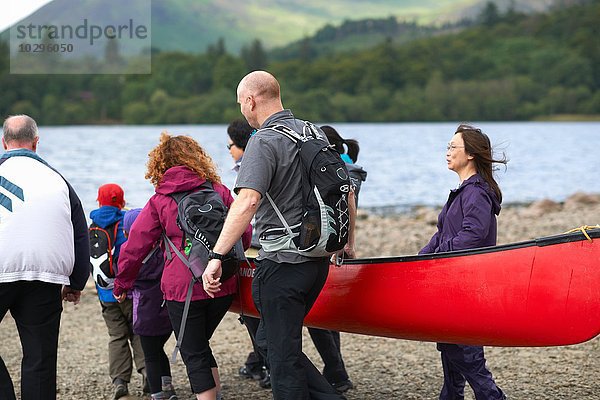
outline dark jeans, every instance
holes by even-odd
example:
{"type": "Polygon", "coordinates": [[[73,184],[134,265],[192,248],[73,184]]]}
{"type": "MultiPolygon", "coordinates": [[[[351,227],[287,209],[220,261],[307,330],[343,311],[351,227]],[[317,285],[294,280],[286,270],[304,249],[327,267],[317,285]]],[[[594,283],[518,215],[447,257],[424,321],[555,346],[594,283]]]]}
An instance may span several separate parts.
{"type": "Polygon", "coordinates": [[[438,343],[437,347],[441,352],[441,356],[444,375],[444,384],[439,399],[442,400],[460,400],[464,399],[464,394],[465,380],[469,383],[474,392],[476,400],[503,400],[505,397],[502,391],[496,384],[493,379],[491,372],[486,368],[485,363],[484,351],[482,346],[472,346],[442,343],[438,343]]]}
{"type": "Polygon", "coordinates": [[[266,367],[266,363],[259,350],[257,346],[255,339],[259,324],[260,320],[261,319],[250,316],[245,315],[241,317],[247,329],[253,346],[253,350],[248,356],[245,363],[246,367],[252,372],[259,373],[263,367],[266,367]]]}
{"type": "MultiPolygon", "coordinates": [[[[187,373],[193,393],[198,394],[216,387],[211,368],[216,368],[217,364],[209,344],[210,339],[232,303],[233,295],[229,295],[212,299],[191,301],[180,351],[183,360],[186,366],[187,373]]],[[[184,302],[167,301],[167,307],[176,337],[178,337],[184,308],[184,302]]]]}
{"type": "Polygon", "coordinates": [[[164,351],[164,346],[171,334],[156,336],[139,336],[144,354],[147,380],[151,390],[151,393],[157,393],[162,391],[162,382],[161,377],[166,376],[171,376],[171,371],[168,357],[164,351]]]}
{"type": "MultiPolygon", "coordinates": [[[[18,282],[0,284],[0,322],[9,310],[16,323],[22,345],[23,355],[21,366],[21,400],[56,400],[57,353],[60,319],[62,310],[61,285],[35,281],[16,281],[18,282]]],[[[7,400],[12,400],[16,399],[11,378],[2,359],[0,357],[0,399],[7,400]]]]}
{"type": "Polygon", "coordinates": [[[253,299],[261,317],[256,339],[259,348],[265,352],[271,375],[271,383],[275,400],[316,399],[343,399],[344,397],[336,392],[302,351],[302,327],[304,318],[316,300],[327,278],[329,266],[327,259],[317,259],[313,261],[297,264],[278,263],[268,260],[256,261],[257,266],[252,285],[253,299]]]}
{"type": "Polygon", "coordinates": [[[344,364],[341,352],[340,332],[327,330],[315,328],[308,328],[309,333],[314,344],[324,363],[323,375],[331,384],[346,381],[350,378],[349,377],[344,364]]]}

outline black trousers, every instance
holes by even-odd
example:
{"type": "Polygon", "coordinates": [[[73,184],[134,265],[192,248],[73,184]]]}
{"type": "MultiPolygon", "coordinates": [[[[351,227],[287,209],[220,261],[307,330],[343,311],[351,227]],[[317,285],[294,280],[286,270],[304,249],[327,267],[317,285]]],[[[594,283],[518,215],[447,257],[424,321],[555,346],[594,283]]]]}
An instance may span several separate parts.
{"type": "Polygon", "coordinates": [[[340,333],[336,331],[325,330],[316,328],[308,328],[309,333],[314,344],[324,363],[323,375],[331,384],[345,381],[349,379],[342,356],[341,351],[340,333]]]}
{"type": "Polygon", "coordinates": [[[157,393],[162,391],[162,381],[161,377],[166,376],[171,376],[171,372],[169,360],[164,350],[164,345],[171,335],[169,332],[169,334],[156,336],[147,336],[139,335],[144,355],[146,375],[152,394],[157,393]]]}
{"type": "Polygon", "coordinates": [[[258,261],[252,285],[253,299],[261,317],[256,339],[259,348],[266,353],[266,358],[270,369],[273,394],[274,400],[337,399],[345,398],[336,392],[302,351],[302,328],[304,318],[316,300],[326,280],[329,268],[327,259],[317,259],[313,261],[297,264],[278,263],[268,260],[258,261]]]}
{"type": "MultiPolygon", "coordinates": [[[[185,329],[181,344],[180,351],[183,360],[186,366],[187,373],[193,393],[198,394],[216,387],[211,368],[216,368],[217,364],[210,347],[209,341],[217,327],[225,315],[232,302],[233,296],[229,295],[212,299],[191,301],[185,329]]],[[[184,302],[167,301],[167,307],[176,337],[178,337],[184,308],[184,302]]]]}
{"type": "MultiPolygon", "coordinates": [[[[62,285],[35,281],[17,281],[10,283],[0,283],[0,322],[9,310],[16,323],[20,338],[23,351],[23,357],[21,365],[21,400],[56,400],[57,353],[60,319],[62,311],[62,302],[61,295],[62,285]]],[[[0,357],[0,399],[7,400],[16,400],[13,383],[3,360],[0,357]]]]}

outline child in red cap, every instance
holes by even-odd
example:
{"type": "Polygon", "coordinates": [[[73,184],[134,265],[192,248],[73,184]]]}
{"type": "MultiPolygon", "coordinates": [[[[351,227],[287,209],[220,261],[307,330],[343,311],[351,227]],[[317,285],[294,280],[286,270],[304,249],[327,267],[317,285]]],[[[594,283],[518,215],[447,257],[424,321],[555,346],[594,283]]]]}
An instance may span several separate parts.
{"type": "Polygon", "coordinates": [[[145,381],[145,368],[143,352],[139,337],[133,334],[133,303],[131,298],[119,304],[112,294],[113,278],[107,274],[106,268],[102,269],[98,267],[101,261],[108,259],[106,242],[111,244],[112,266],[116,267],[121,246],[126,240],[123,231],[123,220],[125,213],[122,209],[125,205],[124,192],[120,186],[114,183],[110,183],[99,186],[97,200],[100,207],[89,214],[93,223],[90,228],[91,255],[92,271],[95,281],[104,319],[109,332],[109,373],[114,387],[113,400],[128,395],[128,386],[132,373],[134,360],[137,369],[143,376],[145,381]],[[105,240],[94,239],[94,235],[104,236],[105,240]],[[103,246],[103,250],[98,251],[98,242],[103,246]],[[133,358],[131,353],[130,346],[133,351],[133,358]]]}
{"type": "Polygon", "coordinates": [[[97,200],[100,206],[109,206],[116,207],[120,210],[125,206],[124,193],[123,189],[118,185],[114,183],[109,183],[103,185],[99,187],[97,200]]]}

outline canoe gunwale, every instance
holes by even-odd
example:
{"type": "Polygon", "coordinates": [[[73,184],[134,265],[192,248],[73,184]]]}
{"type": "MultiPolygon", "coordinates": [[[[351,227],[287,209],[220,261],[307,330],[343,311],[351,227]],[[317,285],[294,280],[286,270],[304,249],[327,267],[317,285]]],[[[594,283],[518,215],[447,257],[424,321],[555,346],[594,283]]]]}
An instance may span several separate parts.
{"type": "MultiPolygon", "coordinates": [[[[404,262],[466,256],[497,252],[536,246],[541,247],[565,243],[581,241],[588,239],[580,232],[576,232],[536,238],[531,240],[494,246],[485,247],[474,249],[419,255],[410,255],[400,256],[382,257],[347,259],[342,262],[346,265],[361,264],[375,264],[393,262],[404,262]]],[[[586,231],[590,238],[595,239],[600,239],[600,228],[586,231]]]]}

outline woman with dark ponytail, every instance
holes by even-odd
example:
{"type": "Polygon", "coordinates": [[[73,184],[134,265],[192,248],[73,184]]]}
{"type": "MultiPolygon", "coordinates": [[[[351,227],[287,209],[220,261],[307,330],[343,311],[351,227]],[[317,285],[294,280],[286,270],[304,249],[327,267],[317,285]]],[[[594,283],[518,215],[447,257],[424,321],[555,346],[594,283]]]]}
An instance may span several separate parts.
{"type": "Polygon", "coordinates": [[[346,164],[355,192],[356,203],[358,206],[358,196],[362,182],[366,180],[367,172],[361,167],[356,164],[360,148],[357,140],[353,139],[343,139],[333,127],[325,125],[320,128],[326,135],[328,140],[337,152],[340,153],[342,159],[346,164]]]}
{"type": "MultiPolygon", "coordinates": [[[[313,328],[308,328],[311,338],[324,363],[323,375],[334,388],[339,392],[344,392],[354,387],[350,380],[344,364],[341,352],[340,332],[313,328]]],[[[356,204],[358,204],[358,196],[361,184],[366,179],[367,173],[359,166],[355,164],[360,149],[357,141],[353,139],[343,139],[333,127],[329,126],[322,126],[321,129],[326,135],[329,142],[340,155],[346,164],[354,189],[356,204]]]]}
{"type": "MultiPolygon", "coordinates": [[[[450,192],[449,197],[438,218],[437,231],[428,243],[418,254],[426,254],[477,248],[496,245],[497,229],[496,217],[501,210],[502,193],[493,176],[494,163],[507,164],[506,156],[494,160],[490,139],[481,130],[470,125],[460,124],[447,147],[446,159],[448,168],[459,175],[460,186],[450,192]]],[[[443,343],[438,343],[437,347],[441,354],[444,377],[444,381],[439,400],[450,400],[464,398],[465,381],[469,383],[475,394],[476,400],[499,400],[507,398],[494,381],[491,373],[486,367],[483,347],[443,343]]]]}

